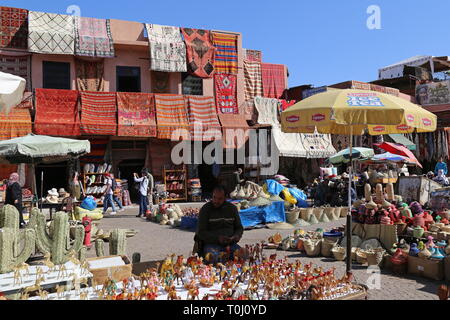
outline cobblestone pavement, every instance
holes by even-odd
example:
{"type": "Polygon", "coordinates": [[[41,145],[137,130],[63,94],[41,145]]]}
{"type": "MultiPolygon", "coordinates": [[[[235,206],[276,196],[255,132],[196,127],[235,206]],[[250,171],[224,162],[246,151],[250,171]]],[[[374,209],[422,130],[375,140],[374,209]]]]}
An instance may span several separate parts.
{"type": "MultiPolygon", "coordinates": [[[[126,228],[138,230],[138,234],[127,241],[127,254],[130,258],[134,252],[140,252],[142,261],[160,260],[173,253],[179,255],[189,256],[192,250],[194,233],[176,228],[164,226],[135,217],[137,213],[137,207],[128,207],[125,211],[113,216],[106,215],[99,223],[98,228],[105,230],[116,228],[126,228]]],[[[430,280],[424,278],[408,276],[396,276],[388,271],[381,270],[379,289],[371,289],[368,296],[369,300],[438,300],[436,293],[439,286],[443,282],[430,280]]],[[[345,262],[339,262],[332,259],[321,257],[311,258],[298,252],[292,251],[269,250],[268,254],[276,253],[280,258],[286,256],[293,259],[299,259],[304,263],[312,262],[316,265],[328,269],[335,266],[337,277],[345,274],[345,262]]],[[[291,234],[293,230],[273,230],[265,228],[245,231],[240,245],[253,244],[267,239],[276,232],[280,232],[283,237],[291,234]]],[[[353,269],[357,282],[368,285],[367,280],[374,275],[367,272],[367,267],[354,264],[353,269]]],[[[345,224],[345,218],[329,223],[323,223],[302,228],[306,230],[314,230],[321,227],[325,230],[345,224]]],[[[88,250],[88,257],[95,256],[95,248],[88,250]]],[[[104,248],[106,254],[108,249],[104,248]]]]}

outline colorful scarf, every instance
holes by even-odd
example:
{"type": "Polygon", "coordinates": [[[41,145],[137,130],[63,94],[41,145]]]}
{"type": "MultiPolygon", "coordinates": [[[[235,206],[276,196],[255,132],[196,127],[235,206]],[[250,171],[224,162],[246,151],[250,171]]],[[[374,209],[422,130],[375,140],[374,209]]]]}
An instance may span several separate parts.
{"type": "Polygon", "coordinates": [[[191,134],[192,140],[197,141],[210,141],[215,139],[215,137],[219,137],[220,141],[221,133],[221,127],[219,121],[217,117],[217,113],[213,97],[203,96],[186,96],[187,100],[189,113],[189,118],[191,126],[191,134]],[[198,133],[198,128],[195,127],[201,125],[201,129],[198,133]]]}
{"type": "Polygon", "coordinates": [[[215,74],[214,78],[215,80],[216,106],[219,114],[238,114],[237,93],[236,89],[237,83],[237,76],[229,74],[215,74]]]}
{"type": "Polygon", "coordinates": [[[80,91],[104,91],[104,61],[87,61],[79,59],[75,59],[75,63],[77,84],[77,89],[80,91]]]}
{"type": "Polygon", "coordinates": [[[249,137],[249,128],[244,115],[222,114],[218,115],[223,131],[223,135],[222,139],[224,148],[229,149],[239,149],[244,146],[249,137]]]}
{"type": "Polygon", "coordinates": [[[118,135],[121,136],[148,137],[156,137],[156,129],[155,106],[154,95],[146,93],[125,93],[117,92],[118,114],[118,135]]]}
{"type": "Polygon", "coordinates": [[[78,91],[54,89],[43,89],[37,88],[35,91],[35,96],[36,100],[35,104],[36,112],[34,128],[34,133],[42,135],[65,136],[80,136],[80,122],[78,108],[78,91]]]}
{"type": "Polygon", "coordinates": [[[31,54],[25,54],[17,55],[19,54],[9,55],[6,51],[2,51],[6,54],[0,53],[0,71],[3,72],[8,73],[24,78],[26,81],[26,90],[31,92],[31,69],[30,65],[31,59],[31,54]]]}
{"type": "Polygon", "coordinates": [[[249,61],[258,62],[262,63],[262,52],[257,50],[254,50],[244,49],[245,51],[245,60],[249,61]]]}
{"type": "Polygon", "coordinates": [[[176,132],[176,136],[174,140],[178,140],[180,136],[184,139],[189,139],[189,130],[188,113],[184,97],[182,95],[168,94],[155,94],[155,99],[157,122],[157,139],[172,139],[172,135],[177,129],[181,129],[181,131],[176,132]]]}
{"type": "Polygon", "coordinates": [[[237,44],[238,36],[229,34],[213,32],[213,43],[216,48],[215,59],[215,69],[216,73],[238,74],[238,46],[237,44]]]}
{"type": "Polygon", "coordinates": [[[151,83],[152,89],[152,93],[170,93],[170,74],[166,72],[152,71],[151,72],[151,79],[152,79],[151,83]]]}
{"type": "Polygon", "coordinates": [[[109,19],[100,19],[81,17],[75,17],[75,24],[76,35],[75,46],[75,54],[80,56],[101,57],[114,57],[114,47],[110,29],[110,23],[109,19]]]}
{"type": "Polygon", "coordinates": [[[30,11],[29,18],[28,51],[36,53],[59,54],[65,54],[74,55],[75,49],[75,39],[74,16],[56,14],[40,12],[30,11]]]}
{"type": "Polygon", "coordinates": [[[244,61],[244,73],[245,81],[244,86],[245,100],[250,100],[254,98],[259,96],[259,97],[263,96],[263,91],[261,71],[261,64],[258,62],[244,61]]]}
{"type": "Polygon", "coordinates": [[[9,48],[28,49],[28,44],[27,40],[28,38],[28,10],[15,8],[5,7],[0,7],[0,26],[1,30],[0,35],[0,48],[9,48]]]}
{"type": "Polygon", "coordinates": [[[148,34],[150,49],[151,70],[166,72],[187,72],[186,55],[186,46],[182,39],[180,32],[180,28],[176,27],[151,24],[146,24],[146,29],[148,34]]]}
{"type": "Polygon", "coordinates": [[[282,97],[285,90],[287,86],[286,81],[285,65],[273,64],[261,63],[264,97],[271,98],[275,98],[277,99],[282,97]]]}
{"type": "Polygon", "coordinates": [[[182,28],[181,30],[186,44],[188,67],[190,73],[201,78],[212,78],[214,71],[215,46],[212,43],[210,31],[200,29],[182,28]]]}
{"type": "Polygon", "coordinates": [[[0,112],[0,140],[6,140],[15,138],[25,136],[32,132],[32,123],[29,109],[14,107],[16,108],[12,108],[9,114],[3,113],[5,112],[0,112]]]}
{"type": "Polygon", "coordinates": [[[117,110],[116,97],[116,93],[83,91],[81,94],[81,133],[87,135],[110,135],[115,136],[117,131],[117,120],[116,116],[117,110]]]}

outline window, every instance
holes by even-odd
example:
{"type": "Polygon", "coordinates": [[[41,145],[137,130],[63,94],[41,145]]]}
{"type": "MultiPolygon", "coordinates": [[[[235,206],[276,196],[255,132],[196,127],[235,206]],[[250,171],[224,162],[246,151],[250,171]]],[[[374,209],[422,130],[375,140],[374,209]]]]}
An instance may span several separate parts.
{"type": "Polygon", "coordinates": [[[117,66],[116,72],[117,74],[117,78],[116,91],[121,92],[141,92],[141,86],[140,67],[127,67],[117,66]]]}
{"type": "Polygon", "coordinates": [[[60,62],[43,61],[43,88],[50,89],[64,89],[71,90],[70,67],[70,63],[60,62]]]}
{"type": "Polygon", "coordinates": [[[183,73],[182,76],[182,90],[184,95],[203,95],[203,82],[202,78],[190,75],[187,73],[183,73]]]}

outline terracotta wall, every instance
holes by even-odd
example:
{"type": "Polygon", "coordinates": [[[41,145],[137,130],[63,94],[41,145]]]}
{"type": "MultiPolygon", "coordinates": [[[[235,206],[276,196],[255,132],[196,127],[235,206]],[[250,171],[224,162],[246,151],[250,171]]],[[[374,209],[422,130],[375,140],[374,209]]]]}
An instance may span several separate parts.
{"type": "Polygon", "coordinates": [[[58,55],[36,54],[32,54],[32,85],[33,89],[36,88],[42,88],[43,84],[43,61],[62,62],[69,62],[71,65],[71,72],[70,76],[71,80],[71,89],[75,90],[76,88],[75,68],[74,61],[74,56],[66,55],[58,55]]]}

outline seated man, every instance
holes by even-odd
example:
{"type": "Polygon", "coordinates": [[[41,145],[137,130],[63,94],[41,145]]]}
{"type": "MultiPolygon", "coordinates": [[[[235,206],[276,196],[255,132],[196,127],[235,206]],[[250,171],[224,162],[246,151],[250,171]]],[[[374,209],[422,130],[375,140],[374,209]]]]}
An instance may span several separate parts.
{"type": "Polygon", "coordinates": [[[236,206],[226,201],[226,194],[225,189],[221,186],[216,186],[213,191],[213,199],[202,207],[199,214],[198,227],[196,237],[203,242],[203,255],[212,254],[212,261],[207,261],[217,263],[222,252],[228,252],[231,254],[226,259],[233,259],[232,253],[240,248],[237,244],[240,240],[243,234],[243,228],[238,211],[236,206]]]}

